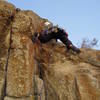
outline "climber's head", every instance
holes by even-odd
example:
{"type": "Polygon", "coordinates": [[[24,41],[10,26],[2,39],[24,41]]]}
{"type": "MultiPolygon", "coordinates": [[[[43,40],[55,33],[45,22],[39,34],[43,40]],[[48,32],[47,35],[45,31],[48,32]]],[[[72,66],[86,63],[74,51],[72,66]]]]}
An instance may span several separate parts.
{"type": "Polygon", "coordinates": [[[44,23],[45,25],[46,26],[50,25],[50,22],[46,22],[44,23]]]}
{"type": "Polygon", "coordinates": [[[47,29],[51,28],[53,25],[53,24],[48,21],[47,20],[44,24],[44,28],[47,29]]]}

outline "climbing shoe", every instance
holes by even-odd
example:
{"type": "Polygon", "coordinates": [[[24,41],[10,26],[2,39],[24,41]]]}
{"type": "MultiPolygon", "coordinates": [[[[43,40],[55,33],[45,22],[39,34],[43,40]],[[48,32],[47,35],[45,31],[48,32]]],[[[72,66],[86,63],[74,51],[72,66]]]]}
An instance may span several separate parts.
{"type": "Polygon", "coordinates": [[[71,50],[79,54],[80,52],[81,54],[81,50],[73,45],[71,44],[68,49],[69,50],[71,50]]]}

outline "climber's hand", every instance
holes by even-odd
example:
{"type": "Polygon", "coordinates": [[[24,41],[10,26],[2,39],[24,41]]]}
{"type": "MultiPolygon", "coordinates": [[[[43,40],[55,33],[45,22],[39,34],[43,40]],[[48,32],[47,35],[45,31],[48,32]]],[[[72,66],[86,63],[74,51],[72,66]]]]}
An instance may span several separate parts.
{"type": "Polygon", "coordinates": [[[33,34],[31,39],[33,43],[36,42],[37,39],[39,35],[39,33],[35,32],[34,35],[33,34]]]}
{"type": "Polygon", "coordinates": [[[35,32],[34,35],[34,37],[38,37],[38,34],[40,33],[35,32]]]}

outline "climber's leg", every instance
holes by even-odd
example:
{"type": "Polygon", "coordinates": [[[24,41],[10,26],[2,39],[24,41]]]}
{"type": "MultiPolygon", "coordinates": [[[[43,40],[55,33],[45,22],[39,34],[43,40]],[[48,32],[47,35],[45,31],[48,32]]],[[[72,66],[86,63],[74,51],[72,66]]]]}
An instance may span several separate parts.
{"type": "Polygon", "coordinates": [[[66,46],[68,50],[71,49],[77,53],[80,53],[80,49],[74,46],[70,40],[69,40],[67,35],[66,34],[59,37],[59,38],[66,46]]]}

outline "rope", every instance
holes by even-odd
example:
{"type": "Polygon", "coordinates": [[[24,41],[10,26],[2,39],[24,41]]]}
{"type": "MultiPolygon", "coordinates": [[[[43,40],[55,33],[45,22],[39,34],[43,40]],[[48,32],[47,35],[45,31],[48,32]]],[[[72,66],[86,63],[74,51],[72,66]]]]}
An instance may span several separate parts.
{"type": "Polygon", "coordinates": [[[34,96],[35,96],[34,100],[38,100],[38,89],[37,84],[38,84],[36,80],[36,64],[37,66],[36,62],[37,63],[34,57],[35,66],[34,64],[34,79],[33,77],[34,81],[33,79],[34,83],[34,96]]]}

